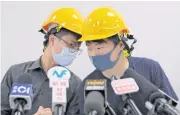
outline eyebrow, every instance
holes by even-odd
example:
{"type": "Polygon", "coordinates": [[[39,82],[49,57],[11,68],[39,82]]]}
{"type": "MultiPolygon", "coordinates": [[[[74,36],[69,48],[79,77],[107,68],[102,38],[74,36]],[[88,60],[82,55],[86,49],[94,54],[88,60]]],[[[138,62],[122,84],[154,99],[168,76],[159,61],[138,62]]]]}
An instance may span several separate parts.
{"type": "Polygon", "coordinates": [[[101,42],[94,44],[97,45],[102,44],[102,42],[100,43],[101,42]]]}
{"type": "Polygon", "coordinates": [[[70,41],[60,38],[61,39],[66,42],[70,45],[71,44],[77,44],[79,43],[73,40],[68,40],[70,41]]]}
{"type": "Polygon", "coordinates": [[[77,38],[76,40],[72,39],[70,39],[70,41],[76,43],[77,42],[77,38]]]}
{"type": "Polygon", "coordinates": [[[79,43],[73,40],[68,42],[71,44],[74,43],[74,44],[78,44],[79,43]]]}
{"type": "MultiPolygon", "coordinates": [[[[104,43],[102,42],[95,42],[94,46],[95,45],[98,45],[104,43]]],[[[89,46],[90,46],[92,42],[86,42],[86,45],[89,46]]]]}

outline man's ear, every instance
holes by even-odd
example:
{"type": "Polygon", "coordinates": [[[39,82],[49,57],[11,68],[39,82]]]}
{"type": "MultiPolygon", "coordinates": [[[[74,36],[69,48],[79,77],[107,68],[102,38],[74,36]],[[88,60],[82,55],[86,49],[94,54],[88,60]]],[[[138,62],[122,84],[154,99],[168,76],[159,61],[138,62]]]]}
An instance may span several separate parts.
{"type": "Polygon", "coordinates": [[[112,60],[110,61],[115,61],[117,58],[119,54],[119,52],[123,50],[125,46],[123,42],[121,40],[116,46],[114,50],[111,55],[110,59],[112,60]]]}
{"type": "Polygon", "coordinates": [[[120,50],[123,50],[125,47],[124,43],[121,41],[120,41],[118,45],[120,48],[120,50]]]}
{"type": "Polygon", "coordinates": [[[53,46],[54,44],[54,35],[52,33],[49,37],[49,45],[53,46]]]}

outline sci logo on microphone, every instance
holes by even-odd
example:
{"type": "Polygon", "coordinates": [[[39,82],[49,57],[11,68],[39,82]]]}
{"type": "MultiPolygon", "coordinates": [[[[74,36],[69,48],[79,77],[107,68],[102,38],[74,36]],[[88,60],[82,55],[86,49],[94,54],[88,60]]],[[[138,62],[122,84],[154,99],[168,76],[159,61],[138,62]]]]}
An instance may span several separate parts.
{"type": "Polygon", "coordinates": [[[30,84],[13,84],[12,91],[11,90],[11,95],[28,95],[32,93],[32,85],[30,84]]]}

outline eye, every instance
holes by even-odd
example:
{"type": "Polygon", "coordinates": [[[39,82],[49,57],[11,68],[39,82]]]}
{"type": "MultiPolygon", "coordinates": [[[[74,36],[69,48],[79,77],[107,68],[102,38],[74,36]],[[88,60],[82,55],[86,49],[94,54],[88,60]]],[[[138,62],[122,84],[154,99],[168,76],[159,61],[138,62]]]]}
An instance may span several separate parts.
{"type": "Polygon", "coordinates": [[[98,47],[97,49],[99,50],[103,48],[104,47],[98,47]]]}
{"type": "Polygon", "coordinates": [[[69,46],[73,48],[76,48],[80,46],[78,44],[70,43],[69,46]]]}

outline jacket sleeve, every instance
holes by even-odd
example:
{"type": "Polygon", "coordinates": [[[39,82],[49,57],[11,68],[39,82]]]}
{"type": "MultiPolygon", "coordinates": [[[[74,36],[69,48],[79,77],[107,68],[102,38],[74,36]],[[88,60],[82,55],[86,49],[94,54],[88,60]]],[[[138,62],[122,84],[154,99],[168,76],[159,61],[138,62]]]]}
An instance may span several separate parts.
{"type": "Polygon", "coordinates": [[[9,104],[9,96],[12,84],[12,70],[11,72],[12,68],[11,66],[9,70],[8,70],[3,78],[3,80],[1,82],[1,115],[10,115],[12,111],[9,104]]]}
{"type": "Polygon", "coordinates": [[[153,83],[160,89],[167,94],[173,98],[178,101],[178,98],[175,92],[174,91],[174,90],[171,85],[168,78],[162,68],[158,62],[155,62],[153,65],[151,73],[153,79],[153,83]]]}

